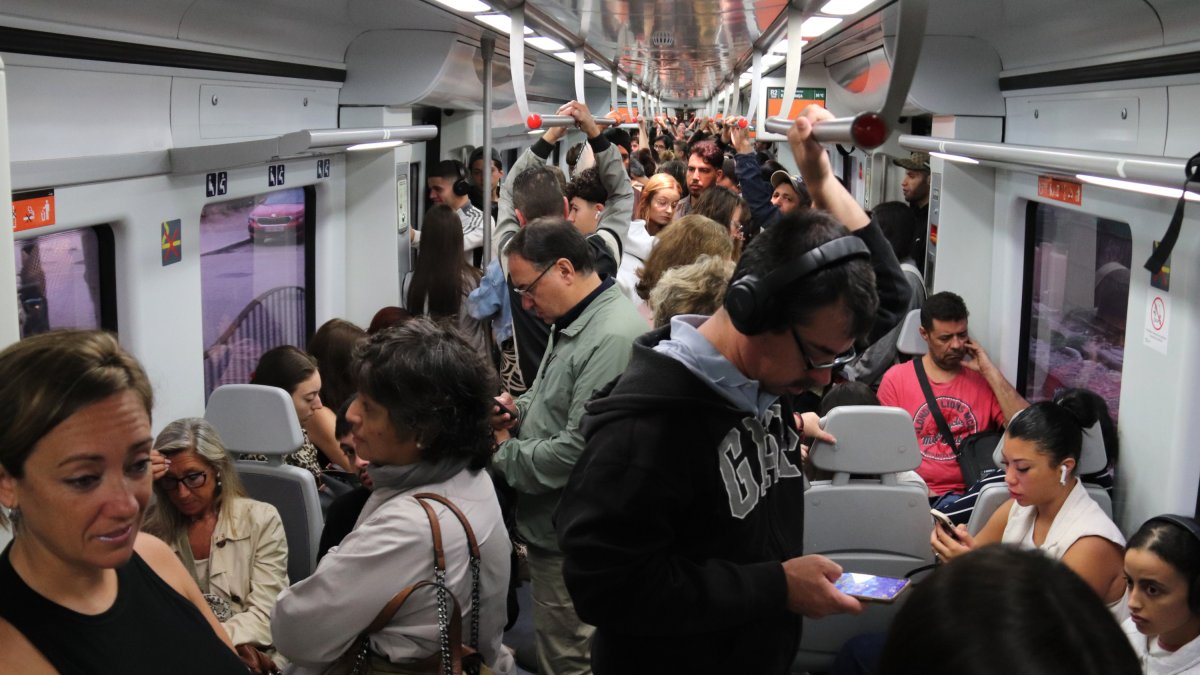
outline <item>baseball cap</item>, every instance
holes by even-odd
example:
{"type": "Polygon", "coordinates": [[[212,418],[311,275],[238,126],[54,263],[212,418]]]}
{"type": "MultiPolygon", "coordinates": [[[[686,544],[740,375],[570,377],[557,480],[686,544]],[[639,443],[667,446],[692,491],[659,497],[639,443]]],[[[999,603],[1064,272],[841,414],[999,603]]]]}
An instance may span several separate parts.
{"type": "Polygon", "coordinates": [[[894,159],[893,164],[908,170],[929,172],[930,168],[929,157],[928,153],[920,152],[912,152],[909,158],[905,159],[894,159]]]}
{"type": "Polygon", "coordinates": [[[792,176],[785,171],[780,170],[773,173],[770,178],[771,187],[777,187],[783,183],[789,183],[795,192],[799,195],[807,194],[802,187],[800,180],[792,176]]]}

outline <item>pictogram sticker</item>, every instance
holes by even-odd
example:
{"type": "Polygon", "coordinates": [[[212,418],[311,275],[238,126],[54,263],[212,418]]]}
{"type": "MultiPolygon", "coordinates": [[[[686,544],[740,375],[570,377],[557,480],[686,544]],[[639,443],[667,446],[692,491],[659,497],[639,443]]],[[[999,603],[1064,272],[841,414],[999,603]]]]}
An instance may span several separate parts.
{"type": "Polygon", "coordinates": [[[1151,295],[1147,307],[1143,343],[1147,346],[1162,354],[1167,355],[1168,337],[1170,322],[1170,299],[1167,293],[1156,293],[1151,295]]]}

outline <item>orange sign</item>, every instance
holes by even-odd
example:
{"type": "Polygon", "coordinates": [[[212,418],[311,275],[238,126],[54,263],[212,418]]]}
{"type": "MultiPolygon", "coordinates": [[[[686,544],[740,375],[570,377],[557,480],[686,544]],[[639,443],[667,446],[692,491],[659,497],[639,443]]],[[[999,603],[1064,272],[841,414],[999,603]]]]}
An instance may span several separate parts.
{"type": "Polygon", "coordinates": [[[1081,205],[1082,193],[1082,185],[1076,182],[1044,176],[1038,176],[1038,196],[1075,205],[1081,205]]]}
{"type": "MultiPolygon", "coordinates": [[[[826,107],[825,94],[825,88],[797,88],[791,109],[785,117],[789,119],[795,119],[810,104],[826,107]]],[[[781,116],[783,101],[783,87],[768,87],[767,106],[766,112],[768,117],[777,117],[781,116]]]]}
{"type": "Polygon", "coordinates": [[[15,232],[53,225],[55,221],[55,199],[53,190],[41,190],[32,192],[14,193],[12,204],[13,227],[15,232]]]}

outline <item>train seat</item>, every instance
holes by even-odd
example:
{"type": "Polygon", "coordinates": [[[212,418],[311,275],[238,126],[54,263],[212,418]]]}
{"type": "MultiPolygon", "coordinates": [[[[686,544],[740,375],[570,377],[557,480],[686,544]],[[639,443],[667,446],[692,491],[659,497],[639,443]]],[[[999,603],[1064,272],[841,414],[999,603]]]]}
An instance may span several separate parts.
{"type": "MultiPolygon", "coordinates": [[[[994,512],[1009,498],[1007,487],[1003,480],[985,485],[980,489],[974,509],[968,522],[968,531],[973,535],[977,534],[985,525],[994,512]]],[[[1103,471],[1107,465],[1107,456],[1099,422],[1083,430],[1081,454],[1077,474],[1082,475],[1094,474],[1103,471]]],[[[1110,494],[1101,486],[1085,483],[1084,486],[1088,493],[1108,516],[1112,518],[1112,506],[1110,494]]],[[[997,467],[1002,467],[1003,439],[993,454],[993,459],[997,467]]]]}
{"type": "Polygon", "coordinates": [[[251,497],[275,505],[282,519],[289,548],[288,572],[291,583],[303,580],[314,571],[323,520],[316,484],[311,473],[303,469],[284,464],[282,459],[302,444],[303,437],[292,399],[286,391],[275,387],[244,384],[219,386],[210,396],[205,417],[218,431],[227,449],[236,456],[245,453],[267,455],[268,462],[241,460],[235,462],[243,484],[251,497]]]}
{"type": "MultiPolygon", "coordinates": [[[[899,473],[917,469],[921,460],[910,417],[903,409],[877,406],[843,406],[830,411],[822,426],[839,440],[835,446],[815,441],[808,456],[814,467],[834,473],[831,481],[814,481],[805,495],[804,548],[805,554],[821,554],[840,564],[845,571],[899,577],[933,561],[929,541],[932,525],[926,487],[901,480],[899,473]]],[[[800,649],[792,668],[793,672],[828,670],[844,641],[860,633],[885,632],[899,605],[869,604],[860,616],[834,616],[815,621],[805,619],[800,649]]]]}
{"type": "Polygon", "coordinates": [[[920,309],[914,309],[909,312],[902,321],[902,326],[897,341],[897,351],[901,353],[916,356],[924,355],[929,348],[920,335],[920,309]]]}

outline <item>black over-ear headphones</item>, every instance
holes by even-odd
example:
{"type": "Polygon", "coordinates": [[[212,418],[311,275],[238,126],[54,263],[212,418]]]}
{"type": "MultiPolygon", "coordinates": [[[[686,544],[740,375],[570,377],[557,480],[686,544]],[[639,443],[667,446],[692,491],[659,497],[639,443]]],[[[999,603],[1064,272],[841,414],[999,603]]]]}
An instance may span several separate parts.
{"type": "Polygon", "coordinates": [[[825,243],[803,254],[796,260],[760,278],[755,275],[747,275],[733,282],[726,293],[724,306],[737,330],[745,335],[755,335],[764,332],[777,306],[775,295],[783,288],[804,277],[822,269],[856,258],[870,258],[870,252],[865,243],[857,236],[843,236],[825,243]]]}
{"type": "MultiPolygon", "coordinates": [[[[1170,514],[1163,514],[1150,519],[1146,522],[1165,522],[1181,528],[1191,534],[1200,544],[1200,524],[1188,517],[1170,514]]],[[[1194,615],[1200,613],[1200,575],[1190,580],[1188,599],[1188,607],[1194,615]]]]}
{"type": "Polygon", "coordinates": [[[462,163],[457,160],[450,160],[453,162],[458,175],[452,187],[453,193],[458,196],[464,196],[470,193],[471,186],[468,180],[468,176],[466,168],[462,163]]]}

